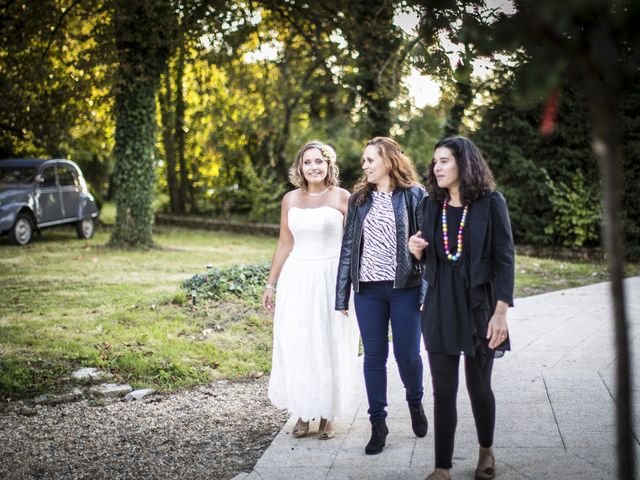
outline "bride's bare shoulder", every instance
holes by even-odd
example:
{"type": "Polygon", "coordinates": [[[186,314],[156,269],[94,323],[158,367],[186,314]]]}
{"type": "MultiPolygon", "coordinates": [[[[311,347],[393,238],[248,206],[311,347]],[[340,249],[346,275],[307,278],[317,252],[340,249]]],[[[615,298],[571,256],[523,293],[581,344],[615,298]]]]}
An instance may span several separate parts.
{"type": "Polygon", "coordinates": [[[341,200],[348,200],[351,195],[351,193],[347,190],[343,188],[339,187],[335,190],[337,190],[337,194],[341,200]]]}
{"type": "Polygon", "coordinates": [[[288,192],[283,196],[282,201],[283,206],[287,206],[289,207],[293,205],[296,201],[299,198],[301,189],[297,188],[299,189],[295,189],[288,192]]]}

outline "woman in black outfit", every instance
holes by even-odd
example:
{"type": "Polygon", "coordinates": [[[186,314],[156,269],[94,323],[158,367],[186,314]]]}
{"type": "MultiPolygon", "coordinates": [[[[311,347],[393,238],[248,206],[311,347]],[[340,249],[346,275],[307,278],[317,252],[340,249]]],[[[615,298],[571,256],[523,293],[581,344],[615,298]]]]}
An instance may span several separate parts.
{"type": "Polygon", "coordinates": [[[429,285],[422,313],[422,329],[432,377],[434,402],[435,469],[426,480],[450,480],[457,417],[456,402],[460,354],[465,356],[465,375],[479,442],[479,459],[475,474],[476,480],[495,478],[495,459],[492,446],[495,422],[495,401],[491,386],[491,376],[494,357],[500,357],[510,348],[506,317],[508,307],[513,305],[514,273],[514,247],[507,207],[503,196],[496,191],[493,176],[479,150],[468,138],[451,137],[440,141],[436,146],[428,175],[426,188],[429,195],[422,205],[421,230],[409,239],[409,249],[415,257],[425,262],[425,274],[429,285]]]}

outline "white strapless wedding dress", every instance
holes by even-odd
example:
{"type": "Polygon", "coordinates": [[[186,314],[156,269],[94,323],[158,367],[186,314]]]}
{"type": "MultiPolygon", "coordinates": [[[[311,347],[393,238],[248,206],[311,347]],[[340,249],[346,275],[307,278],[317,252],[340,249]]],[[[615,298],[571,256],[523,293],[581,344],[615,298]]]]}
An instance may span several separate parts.
{"type": "Polygon", "coordinates": [[[327,206],[305,209],[294,207],[288,211],[288,223],[295,241],[294,246],[284,265],[278,280],[274,315],[272,368],[269,385],[269,398],[276,407],[288,410],[291,415],[307,421],[319,417],[331,419],[340,415],[353,402],[358,344],[358,329],[352,305],[348,317],[334,310],[336,278],[343,228],[343,217],[342,212],[327,206]]]}

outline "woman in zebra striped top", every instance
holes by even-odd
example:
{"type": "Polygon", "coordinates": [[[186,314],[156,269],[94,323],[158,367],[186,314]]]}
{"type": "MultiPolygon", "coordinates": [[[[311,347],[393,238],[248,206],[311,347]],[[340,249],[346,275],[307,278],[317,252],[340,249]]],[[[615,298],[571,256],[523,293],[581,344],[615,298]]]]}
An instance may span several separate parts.
{"type": "Polygon", "coordinates": [[[420,353],[420,329],[419,306],[421,302],[421,271],[415,267],[408,246],[410,225],[417,225],[416,213],[418,204],[425,196],[424,189],[418,184],[414,167],[395,141],[386,137],[375,137],[367,143],[361,162],[364,175],[350,198],[342,243],[336,290],[336,309],[346,313],[351,289],[353,285],[355,309],[364,349],[364,373],[372,431],[371,438],[365,449],[366,454],[379,454],[385,445],[388,432],[386,423],[387,385],[386,366],[389,349],[389,323],[392,329],[393,350],[405,389],[414,432],[419,438],[426,435],[428,426],[422,405],[423,387],[423,368],[420,353]]]}

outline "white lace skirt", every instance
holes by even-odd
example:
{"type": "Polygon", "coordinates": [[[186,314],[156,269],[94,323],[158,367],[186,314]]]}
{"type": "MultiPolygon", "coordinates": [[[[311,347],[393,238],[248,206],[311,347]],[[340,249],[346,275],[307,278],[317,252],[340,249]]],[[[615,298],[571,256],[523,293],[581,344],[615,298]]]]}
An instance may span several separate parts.
{"type": "Polygon", "coordinates": [[[269,385],[269,398],[277,408],[287,409],[292,416],[301,418],[305,421],[320,417],[332,419],[341,415],[353,402],[359,334],[354,309],[350,307],[349,318],[334,310],[337,267],[338,258],[307,260],[289,257],[284,264],[277,287],[274,326],[272,368],[269,385]]]}

